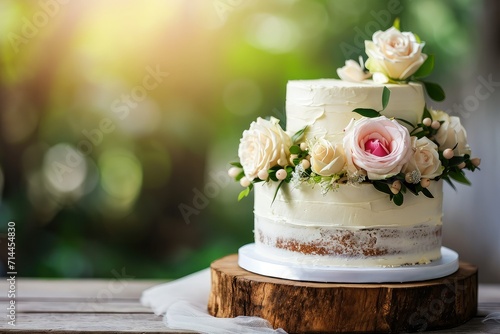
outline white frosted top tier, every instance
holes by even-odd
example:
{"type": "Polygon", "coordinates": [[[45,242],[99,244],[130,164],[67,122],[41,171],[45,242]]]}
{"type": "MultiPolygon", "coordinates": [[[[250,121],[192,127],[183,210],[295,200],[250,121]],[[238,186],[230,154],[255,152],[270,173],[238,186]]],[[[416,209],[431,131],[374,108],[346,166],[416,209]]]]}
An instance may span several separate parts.
{"type": "Polygon", "coordinates": [[[382,99],[383,87],[386,86],[391,92],[388,106],[381,114],[387,117],[395,117],[404,119],[415,125],[423,113],[425,102],[422,85],[417,83],[403,84],[390,84],[382,85],[367,81],[356,83],[335,79],[318,79],[316,80],[299,80],[289,81],[287,85],[286,99],[287,133],[292,134],[307,126],[306,137],[310,139],[325,136],[334,142],[342,140],[344,130],[352,118],[360,119],[360,115],[351,111],[357,108],[368,108],[380,111],[382,107],[382,99]]]}

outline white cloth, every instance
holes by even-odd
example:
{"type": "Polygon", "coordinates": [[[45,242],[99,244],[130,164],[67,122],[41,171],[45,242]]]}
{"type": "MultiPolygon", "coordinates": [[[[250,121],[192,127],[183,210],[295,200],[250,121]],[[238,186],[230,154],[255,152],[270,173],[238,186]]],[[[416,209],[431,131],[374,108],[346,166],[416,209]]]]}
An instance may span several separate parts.
{"type": "Polygon", "coordinates": [[[285,330],[279,329],[274,330],[267,320],[257,317],[241,316],[234,318],[217,318],[208,314],[207,307],[210,288],[210,272],[208,268],[171,282],[162,284],[148,289],[143,292],[141,299],[143,305],[151,307],[155,315],[164,315],[164,322],[169,329],[188,330],[209,334],[232,334],[237,333],[260,334],[286,334],[285,330]]]}
{"type": "Polygon", "coordinates": [[[483,323],[490,320],[495,321],[500,324],[500,312],[495,312],[487,315],[482,321],[483,323]]]}

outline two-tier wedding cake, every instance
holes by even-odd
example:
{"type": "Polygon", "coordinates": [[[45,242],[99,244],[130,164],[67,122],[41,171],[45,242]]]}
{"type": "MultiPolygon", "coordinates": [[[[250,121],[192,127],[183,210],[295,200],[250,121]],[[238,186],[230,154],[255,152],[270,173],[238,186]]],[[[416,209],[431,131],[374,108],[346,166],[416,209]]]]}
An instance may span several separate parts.
{"type": "Polygon", "coordinates": [[[239,159],[228,172],[245,188],[240,194],[240,199],[255,190],[255,250],[263,256],[290,264],[345,267],[393,267],[428,264],[441,258],[441,243],[443,182],[467,182],[463,170],[476,170],[480,159],[472,159],[465,131],[458,118],[426,106],[424,94],[437,101],[444,99],[444,93],[439,86],[423,79],[432,72],[434,57],[421,52],[424,45],[414,34],[393,28],[375,33],[372,41],[366,41],[367,62],[348,60],[345,66],[337,70],[340,79],[296,80],[288,82],[286,93],[286,130],[282,128],[277,119],[258,119],[244,132],[239,145],[239,159]]]}

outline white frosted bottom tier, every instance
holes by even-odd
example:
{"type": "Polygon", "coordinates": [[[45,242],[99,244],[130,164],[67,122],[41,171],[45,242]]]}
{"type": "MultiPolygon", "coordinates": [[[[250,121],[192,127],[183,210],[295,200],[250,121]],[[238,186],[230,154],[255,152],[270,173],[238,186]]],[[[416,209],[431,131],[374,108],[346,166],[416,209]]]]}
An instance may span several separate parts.
{"type": "Polygon", "coordinates": [[[439,259],[441,246],[441,226],[425,225],[394,227],[385,227],[362,229],[321,226],[304,226],[282,223],[259,217],[255,215],[255,230],[254,228],[256,250],[264,254],[268,257],[293,263],[320,265],[351,266],[397,266],[409,264],[423,264],[439,259]]]}
{"type": "Polygon", "coordinates": [[[244,269],[261,275],[279,278],[302,281],[323,282],[354,283],[366,283],[403,282],[420,281],[434,279],[450,275],[459,269],[458,254],[452,250],[444,247],[441,248],[441,258],[424,265],[412,265],[396,267],[350,267],[307,265],[288,262],[269,257],[256,250],[255,244],[248,244],[239,249],[238,265],[244,269]]]}

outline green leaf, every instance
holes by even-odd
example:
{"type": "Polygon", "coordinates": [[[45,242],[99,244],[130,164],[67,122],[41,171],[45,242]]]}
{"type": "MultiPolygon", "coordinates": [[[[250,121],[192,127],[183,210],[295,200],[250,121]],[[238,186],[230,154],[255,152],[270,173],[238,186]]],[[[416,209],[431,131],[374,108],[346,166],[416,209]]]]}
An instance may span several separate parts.
{"type": "Polygon", "coordinates": [[[377,190],[387,194],[392,195],[392,191],[390,189],[389,185],[386,183],[385,182],[373,181],[373,185],[377,190]]]}
{"type": "Polygon", "coordinates": [[[422,120],[426,118],[430,118],[432,121],[432,117],[429,111],[425,105],[422,117],[422,120]]]}
{"type": "Polygon", "coordinates": [[[411,136],[414,136],[418,138],[419,139],[425,136],[428,132],[429,131],[422,130],[420,131],[415,133],[414,134],[412,130],[411,136]]]}
{"type": "Polygon", "coordinates": [[[357,108],[352,111],[355,112],[365,117],[372,118],[381,116],[380,112],[377,111],[373,109],[357,108]]]}
{"type": "Polygon", "coordinates": [[[394,118],[398,121],[406,124],[412,127],[413,128],[415,128],[415,126],[410,122],[404,119],[400,118],[394,118]]]}
{"type": "Polygon", "coordinates": [[[291,154],[300,154],[302,152],[299,146],[295,145],[294,145],[289,148],[291,149],[289,149],[291,154]]]}
{"type": "Polygon", "coordinates": [[[414,37],[415,37],[417,43],[421,43],[421,39],[418,35],[414,33],[414,37]]]}
{"type": "Polygon", "coordinates": [[[236,181],[238,181],[245,176],[244,171],[241,171],[235,178],[236,181]]]}
{"type": "Polygon", "coordinates": [[[427,59],[424,62],[419,68],[413,75],[414,78],[417,79],[421,78],[426,77],[432,73],[434,66],[434,55],[428,55],[427,59]]]}
{"type": "Polygon", "coordinates": [[[397,206],[401,206],[403,204],[404,200],[404,196],[402,192],[398,192],[400,193],[394,195],[392,199],[393,199],[393,201],[397,206]]]}
{"type": "Polygon", "coordinates": [[[430,191],[426,188],[422,188],[422,192],[426,197],[430,198],[434,198],[434,197],[430,191]]]}
{"type": "Polygon", "coordinates": [[[393,23],[393,27],[397,29],[398,30],[400,30],[400,21],[399,17],[396,17],[393,23]]]}
{"type": "Polygon", "coordinates": [[[382,110],[386,110],[385,109],[387,106],[388,105],[391,92],[390,91],[385,85],[383,89],[382,100],[382,110]]]}
{"type": "Polygon", "coordinates": [[[307,128],[307,126],[304,127],[304,128],[296,132],[292,137],[292,142],[295,143],[302,137],[307,128]]]}
{"type": "Polygon", "coordinates": [[[276,189],[275,194],[274,193],[273,199],[271,203],[271,205],[273,204],[276,198],[278,192],[280,188],[285,181],[283,180],[281,180],[281,181],[278,185],[276,189]]]}
{"type": "Polygon", "coordinates": [[[416,196],[418,196],[418,194],[421,189],[421,188],[420,184],[414,184],[406,183],[408,191],[409,189],[410,191],[410,192],[416,196]]]}
{"type": "Polygon", "coordinates": [[[229,164],[235,167],[242,168],[242,166],[240,162],[232,162],[229,164]]]}
{"type": "Polygon", "coordinates": [[[250,186],[246,188],[239,193],[238,197],[238,201],[242,201],[241,200],[249,195],[251,188],[250,186]]]}
{"type": "Polygon", "coordinates": [[[463,156],[455,156],[450,159],[448,159],[448,162],[449,166],[456,166],[467,160],[467,158],[463,156]]]}
{"type": "Polygon", "coordinates": [[[455,185],[453,183],[448,176],[443,177],[441,178],[446,181],[455,191],[457,190],[455,185]]]}
{"type": "Polygon", "coordinates": [[[435,83],[427,82],[422,81],[427,92],[430,98],[436,101],[443,101],[445,98],[445,93],[441,86],[440,85],[435,83]]]}
{"type": "Polygon", "coordinates": [[[462,184],[471,185],[471,183],[465,176],[463,172],[464,171],[450,171],[447,175],[456,181],[462,183],[462,184]]]}

